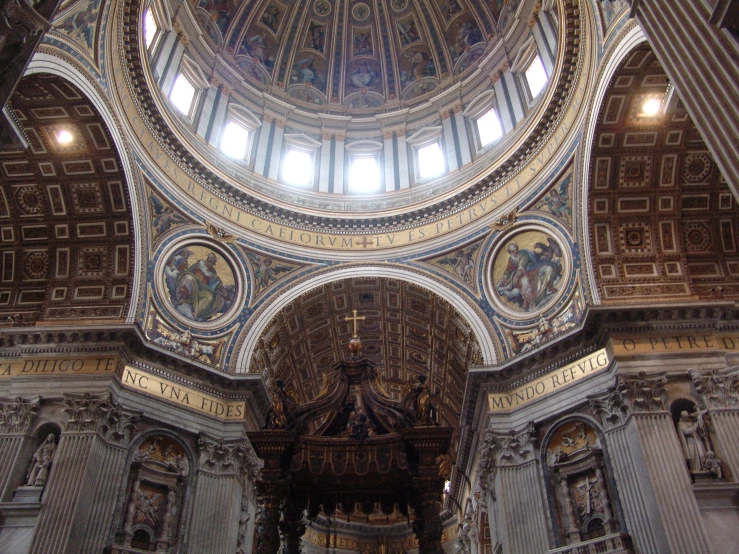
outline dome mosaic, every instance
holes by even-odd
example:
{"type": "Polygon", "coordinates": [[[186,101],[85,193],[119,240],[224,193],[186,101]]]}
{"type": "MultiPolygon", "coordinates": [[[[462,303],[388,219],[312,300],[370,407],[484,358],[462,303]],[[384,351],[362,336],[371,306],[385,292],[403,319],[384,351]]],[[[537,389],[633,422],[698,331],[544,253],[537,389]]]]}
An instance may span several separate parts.
{"type": "Polygon", "coordinates": [[[488,2],[473,0],[436,0],[421,2],[410,0],[368,1],[344,0],[258,0],[254,2],[241,2],[230,0],[192,0],[197,21],[212,44],[227,57],[250,84],[286,96],[300,105],[319,106],[330,109],[368,110],[397,108],[449,87],[472,72],[480,60],[499,43],[499,37],[511,26],[521,2],[517,0],[495,0],[488,2]]]}

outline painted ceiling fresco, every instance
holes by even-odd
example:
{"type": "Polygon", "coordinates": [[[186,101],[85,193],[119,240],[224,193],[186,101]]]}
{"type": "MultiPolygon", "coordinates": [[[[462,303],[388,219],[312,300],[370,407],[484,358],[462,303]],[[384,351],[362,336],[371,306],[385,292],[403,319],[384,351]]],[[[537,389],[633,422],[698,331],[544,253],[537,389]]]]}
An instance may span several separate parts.
{"type": "Polygon", "coordinates": [[[633,51],[613,77],[605,97],[593,146],[589,200],[589,229],[599,290],[605,302],[673,300],[677,298],[739,298],[739,208],[695,125],[679,100],[669,102],[667,110],[649,118],[642,109],[648,99],[663,100],[669,82],[650,47],[644,46],[633,51]]]}
{"type": "Polygon", "coordinates": [[[285,90],[290,97],[311,104],[342,104],[347,108],[379,108],[385,101],[408,100],[431,91],[472,66],[513,19],[521,0],[496,0],[489,2],[474,0],[433,0],[427,3],[408,0],[373,1],[369,0],[259,0],[252,2],[228,0],[191,0],[199,23],[212,42],[231,56],[252,84],[276,87],[285,90]]]}
{"type": "Polygon", "coordinates": [[[49,75],[30,75],[21,80],[10,102],[29,139],[30,147],[26,150],[0,151],[0,319],[17,324],[27,324],[40,320],[121,320],[124,316],[130,299],[133,258],[133,224],[127,186],[120,159],[104,121],[89,100],[75,87],[61,78],[49,75]],[[71,133],[71,141],[63,145],[57,138],[61,130],[71,133]]]}
{"type": "Polygon", "coordinates": [[[468,366],[481,363],[479,344],[469,326],[450,304],[426,289],[404,282],[381,278],[353,278],[324,285],[300,297],[282,310],[265,331],[252,358],[250,372],[269,371],[274,378],[280,378],[297,391],[301,401],[311,400],[321,391],[324,376],[334,363],[349,356],[348,343],[352,336],[352,326],[345,319],[355,309],[367,319],[359,322],[358,333],[362,340],[364,354],[381,368],[385,388],[392,397],[399,398],[409,379],[421,374],[428,374],[431,390],[439,392],[440,417],[443,424],[457,427],[468,366]]]}

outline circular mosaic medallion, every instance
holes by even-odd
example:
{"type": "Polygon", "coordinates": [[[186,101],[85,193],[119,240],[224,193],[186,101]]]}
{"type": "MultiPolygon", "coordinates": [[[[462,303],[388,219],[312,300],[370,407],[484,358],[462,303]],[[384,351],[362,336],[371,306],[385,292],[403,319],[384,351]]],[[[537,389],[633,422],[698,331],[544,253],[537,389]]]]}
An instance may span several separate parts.
{"type": "Polygon", "coordinates": [[[368,18],[370,14],[370,10],[368,5],[363,3],[357,3],[352,9],[352,14],[355,19],[359,21],[364,20],[368,18]]]}
{"type": "Polygon", "coordinates": [[[313,9],[316,14],[320,16],[326,16],[330,14],[331,10],[331,4],[326,0],[318,0],[313,4],[313,9]]]}
{"type": "Polygon", "coordinates": [[[488,271],[488,282],[492,295],[502,312],[517,319],[530,318],[542,312],[557,301],[566,287],[565,279],[569,272],[569,251],[563,248],[564,240],[543,229],[537,228],[527,228],[518,230],[504,238],[494,249],[488,271]]]}
{"type": "Polygon", "coordinates": [[[164,300],[171,312],[183,323],[204,329],[216,327],[231,319],[243,305],[244,289],[243,280],[235,269],[236,265],[231,253],[223,247],[207,242],[192,241],[185,244],[178,244],[163,253],[157,265],[160,295],[164,300]]]}

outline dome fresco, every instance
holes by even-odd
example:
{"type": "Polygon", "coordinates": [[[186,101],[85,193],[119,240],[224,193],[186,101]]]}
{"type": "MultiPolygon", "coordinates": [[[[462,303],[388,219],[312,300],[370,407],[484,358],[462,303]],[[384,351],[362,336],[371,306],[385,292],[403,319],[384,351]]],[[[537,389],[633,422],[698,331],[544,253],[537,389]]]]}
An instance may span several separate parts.
{"type": "Polygon", "coordinates": [[[490,50],[513,19],[521,0],[495,0],[488,2],[473,0],[433,0],[426,2],[410,0],[369,1],[325,0],[259,0],[252,2],[225,0],[191,0],[197,21],[214,46],[228,56],[250,84],[284,92],[290,99],[302,104],[352,109],[393,108],[453,84],[490,50]]]}

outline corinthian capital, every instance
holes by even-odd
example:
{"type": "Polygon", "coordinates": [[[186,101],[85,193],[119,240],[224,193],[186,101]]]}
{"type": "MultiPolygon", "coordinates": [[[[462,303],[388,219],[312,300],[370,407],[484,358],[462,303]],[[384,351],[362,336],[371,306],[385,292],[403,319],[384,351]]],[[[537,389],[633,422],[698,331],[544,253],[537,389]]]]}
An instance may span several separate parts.
{"type": "Polygon", "coordinates": [[[500,433],[493,431],[486,432],[481,456],[488,470],[492,464],[496,466],[513,466],[522,464],[533,459],[535,434],[533,423],[518,431],[512,430],[507,433],[500,433]]]}
{"type": "Polygon", "coordinates": [[[588,397],[592,409],[601,420],[604,428],[608,430],[624,425],[628,419],[630,410],[629,409],[627,400],[624,396],[623,392],[620,387],[616,387],[603,394],[588,397]]]}
{"type": "Polygon", "coordinates": [[[667,380],[664,372],[652,374],[648,374],[642,371],[635,376],[629,376],[619,377],[619,388],[628,400],[630,407],[633,412],[657,412],[666,410],[667,393],[665,387],[667,380]]]}
{"type": "Polygon", "coordinates": [[[26,433],[38,409],[40,401],[40,397],[36,397],[32,399],[25,399],[18,397],[11,401],[0,402],[0,434],[22,434],[26,433]]]}
{"type": "Polygon", "coordinates": [[[139,418],[139,414],[130,413],[124,410],[118,402],[110,402],[109,408],[105,412],[100,423],[99,430],[100,434],[104,440],[111,444],[122,446],[127,446],[132,436],[136,429],[136,424],[139,418]]]}
{"type": "Polygon", "coordinates": [[[93,432],[97,431],[99,426],[104,423],[106,417],[110,411],[113,405],[111,402],[109,393],[94,395],[86,392],[84,395],[77,395],[65,394],[64,402],[66,406],[63,411],[70,415],[66,429],[67,432],[93,432]]]}
{"type": "Polygon", "coordinates": [[[198,440],[199,458],[199,469],[211,473],[240,475],[245,467],[250,467],[252,460],[250,449],[246,440],[240,439],[229,441],[222,439],[211,439],[201,434],[198,440]]]}
{"type": "Polygon", "coordinates": [[[739,368],[732,368],[727,370],[714,370],[710,372],[700,372],[694,369],[689,370],[695,389],[703,398],[706,404],[709,409],[733,408],[739,408],[739,368]]]}

